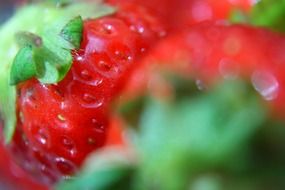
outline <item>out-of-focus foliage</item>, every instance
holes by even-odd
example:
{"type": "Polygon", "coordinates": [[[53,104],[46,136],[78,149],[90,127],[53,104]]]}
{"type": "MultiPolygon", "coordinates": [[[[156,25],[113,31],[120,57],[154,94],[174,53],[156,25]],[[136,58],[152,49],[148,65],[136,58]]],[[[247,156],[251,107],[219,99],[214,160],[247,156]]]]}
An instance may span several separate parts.
{"type": "Polygon", "coordinates": [[[258,26],[262,26],[269,27],[276,31],[285,32],[285,0],[261,0],[260,2],[256,4],[252,11],[250,17],[252,25],[253,24],[258,26]]]}
{"type": "Polygon", "coordinates": [[[285,32],[285,0],[260,0],[252,9],[249,13],[246,13],[240,10],[234,10],[231,15],[230,20],[234,23],[244,23],[254,25],[260,27],[267,27],[275,31],[281,32],[285,32]]]}

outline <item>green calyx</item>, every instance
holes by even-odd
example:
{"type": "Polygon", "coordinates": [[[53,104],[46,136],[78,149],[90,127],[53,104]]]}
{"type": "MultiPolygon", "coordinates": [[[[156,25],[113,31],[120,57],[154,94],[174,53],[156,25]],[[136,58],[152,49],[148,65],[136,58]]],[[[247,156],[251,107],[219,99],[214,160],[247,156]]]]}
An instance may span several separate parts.
{"type": "Polygon", "coordinates": [[[49,38],[49,36],[42,38],[32,33],[26,32],[18,33],[17,36],[18,43],[21,48],[17,54],[13,62],[11,69],[10,84],[15,85],[21,82],[29,79],[35,77],[39,79],[43,83],[56,83],[63,79],[71,67],[72,61],[71,49],[79,49],[82,36],[83,24],[82,18],[78,16],[67,23],[61,31],[58,37],[49,38]],[[58,45],[51,40],[54,38],[58,38],[58,45]],[[65,45],[67,42],[70,43],[69,47],[65,45]]]}
{"type": "Polygon", "coordinates": [[[64,6],[55,6],[54,3],[34,3],[34,4],[26,6],[18,10],[16,14],[7,22],[2,26],[0,26],[0,37],[1,41],[0,54],[1,63],[0,64],[0,114],[5,123],[4,130],[6,143],[10,142],[13,135],[16,123],[16,113],[15,109],[16,95],[15,84],[36,76],[42,83],[56,83],[63,79],[71,67],[72,59],[71,50],[78,48],[80,44],[82,31],[82,19],[91,18],[96,18],[114,13],[115,10],[111,7],[96,3],[65,3],[64,6]]]}
{"type": "Polygon", "coordinates": [[[14,85],[22,81],[27,80],[35,76],[36,72],[36,68],[35,67],[36,65],[33,58],[33,47],[28,45],[20,49],[15,58],[11,69],[11,73],[10,84],[12,84],[14,85]]]}

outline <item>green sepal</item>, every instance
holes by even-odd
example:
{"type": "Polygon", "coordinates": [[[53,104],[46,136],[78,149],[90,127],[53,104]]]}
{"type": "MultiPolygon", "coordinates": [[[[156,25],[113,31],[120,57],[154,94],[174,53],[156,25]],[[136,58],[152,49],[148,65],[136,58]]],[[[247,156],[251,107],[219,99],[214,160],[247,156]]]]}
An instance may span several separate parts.
{"type": "Polygon", "coordinates": [[[26,46],[22,48],[21,48],[17,54],[13,62],[11,69],[10,80],[10,84],[13,85],[17,84],[21,82],[29,79],[35,76],[36,72],[36,68],[35,63],[33,57],[33,50],[32,46],[26,46]]]}
{"type": "Polygon", "coordinates": [[[80,45],[82,37],[83,25],[83,21],[81,16],[79,16],[73,19],[68,23],[66,25],[62,30],[60,34],[64,39],[72,44],[76,49],[80,47],[80,45]]]}
{"type": "Polygon", "coordinates": [[[76,0],[49,0],[54,3],[55,3],[56,6],[64,6],[74,2],[76,0]]]}
{"type": "Polygon", "coordinates": [[[232,82],[227,82],[205,91],[195,92],[188,94],[191,90],[191,87],[182,97],[180,89],[176,100],[168,101],[164,101],[149,97],[145,103],[137,128],[139,128],[137,135],[137,149],[142,161],[138,169],[139,177],[136,182],[135,189],[150,189],[152,188],[168,190],[175,189],[186,189],[189,182],[194,175],[207,168],[223,166],[228,160],[234,159],[236,155],[244,146],[266,119],[266,108],[262,106],[261,101],[252,88],[242,82],[236,81],[232,82]]]}
{"type": "Polygon", "coordinates": [[[49,84],[54,83],[56,83],[62,80],[70,69],[72,61],[72,56],[70,51],[65,49],[59,48],[55,50],[51,51],[49,48],[43,47],[41,48],[35,49],[34,58],[36,65],[36,75],[40,82],[49,84]]]}
{"type": "Polygon", "coordinates": [[[33,33],[29,32],[21,31],[23,32],[18,32],[15,34],[15,38],[18,45],[21,47],[29,46],[38,47],[42,46],[42,38],[39,36],[33,33]]]}

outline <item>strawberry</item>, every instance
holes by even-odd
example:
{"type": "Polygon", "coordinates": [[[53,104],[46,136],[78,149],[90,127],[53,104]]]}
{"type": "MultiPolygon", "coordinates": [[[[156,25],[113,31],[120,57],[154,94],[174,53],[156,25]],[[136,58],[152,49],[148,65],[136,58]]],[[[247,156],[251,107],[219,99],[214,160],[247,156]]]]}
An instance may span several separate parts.
{"type": "MultiPolygon", "coordinates": [[[[150,47],[153,43],[165,34],[164,30],[158,20],[149,13],[147,9],[133,4],[125,4],[120,6],[115,14],[94,19],[83,20],[83,30],[80,48],[72,50],[72,65],[63,80],[51,84],[41,82],[34,77],[29,76],[18,82],[19,76],[15,77],[16,83],[20,82],[17,86],[17,124],[15,134],[9,147],[13,156],[18,164],[39,181],[46,184],[50,184],[75,173],[89,153],[103,146],[106,142],[110,117],[110,107],[112,102],[119,94],[128,76],[138,60],[150,47]]],[[[29,46],[22,51],[30,51],[29,46]]],[[[28,34],[30,38],[35,35],[28,34]]],[[[21,56],[17,55],[16,60],[21,56]]],[[[113,142],[118,143],[118,139],[113,142]]],[[[35,42],[34,46],[39,45],[35,42]]]]}
{"type": "MultiPolygon", "coordinates": [[[[17,165],[16,165],[5,147],[2,135],[2,131],[1,129],[0,147],[0,152],[1,156],[0,161],[0,169],[1,167],[0,174],[1,177],[0,184],[1,189],[6,189],[17,190],[21,189],[26,190],[32,189],[45,190],[48,188],[46,187],[38,184],[30,178],[28,174],[27,174],[17,165]]],[[[0,126],[2,130],[3,126],[1,120],[0,126]]]]}
{"type": "Polygon", "coordinates": [[[240,10],[244,12],[249,12],[254,4],[251,0],[234,0],[236,1],[228,0],[222,0],[218,1],[214,0],[150,0],[107,0],[105,1],[113,5],[119,5],[126,2],[131,2],[142,5],[149,8],[151,10],[159,17],[160,17],[169,28],[170,30],[175,31],[184,27],[193,25],[200,22],[210,20],[227,20],[230,16],[232,12],[236,10],[240,10]]]}
{"type": "Polygon", "coordinates": [[[130,79],[125,91],[127,97],[132,97],[136,94],[142,94],[146,88],[157,89],[161,86],[161,81],[157,80],[156,70],[165,67],[173,71],[173,70],[185,76],[195,78],[199,88],[203,89],[210,83],[214,83],[222,78],[236,78],[240,77],[250,81],[256,90],[274,107],[272,107],[281,117],[284,110],[284,83],[285,79],[283,74],[285,58],[284,54],[285,44],[284,36],[272,32],[266,29],[242,25],[230,25],[212,22],[205,22],[197,25],[162,40],[151,53],[136,70],[130,79]],[[155,67],[149,63],[157,63],[155,67]],[[149,86],[154,84],[154,87],[149,86]]]}

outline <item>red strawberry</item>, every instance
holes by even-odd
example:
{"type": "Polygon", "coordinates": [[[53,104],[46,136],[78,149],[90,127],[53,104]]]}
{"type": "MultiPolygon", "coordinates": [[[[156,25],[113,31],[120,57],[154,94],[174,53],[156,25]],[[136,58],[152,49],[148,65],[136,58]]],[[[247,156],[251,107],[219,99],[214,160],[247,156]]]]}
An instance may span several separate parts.
{"type": "Polygon", "coordinates": [[[236,9],[248,12],[252,6],[254,4],[252,0],[218,0],[220,1],[214,0],[107,0],[105,1],[111,4],[120,5],[121,3],[130,2],[142,5],[147,7],[160,17],[169,28],[175,31],[175,30],[183,28],[198,23],[202,21],[220,19],[225,20],[229,18],[231,13],[236,9]]]}
{"type": "Polygon", "coordinates": [[[157,86],[161,86],[161,81],[157,80],[157,76],[153,70],[156,66],[149,63],[158,63],[157,68],[162,69],[163,65],[169,69],[177,71],[196,80],[198,87],[202,89],[211,83],[213,83],[221,78],[228,78],[233,79],[238,77],[242,77],[251,82],[254,88],[272,105],[274,110],[281,116],[284,112],[285,104],[284,100],[285,96],[285,80],[284,76],[285,64],[285,57],[284,53],[285,47],[285,37],[265,29],[239,25],[231,25],[209,22],[196,25],[184,31],[169,37],[160,42],[152,52],[150,56],[143,60],[144,63],[135,71],[129,82],[125,91],[128,96],[132,96],[136,93],[143,92],[146,88],[157,89],[157,86]]]}
{"type": "Polygon", "coordinates": [[[47,184],[53,183],[63,177],[65,178],[76,172],[78,168],[89,153],[103,146],[106,142],[106,138],[108,131],[110,106],[114,98],[117,97],[122,88],[125,81],[137,61],[164,32],[158,21],[144,8],[131,4],[121,6],[116,14],[96,19],[84,20],[83,38],[80,50],[74,51],[72,67],[64,80],[56,84],[43,84],[35,79],[32,79],[19,84],[17,88],[18,93],[17,104],[18,121],[15,135],[11,144],[11,151],[18,163],[38,180],[47,184]]]}
{"type": "MultiPolygon", "coordinates": [[[[47,188],[38,184],[34,181],[20,168],[13,161],[13,160],[6,149],[4,145],[4,142],[2,136],[2,131],[1,129],[0,146],[0,155],[1,153],[0,162],[0,176],[1,180],[0,181],[0,185],[1,189],[10,190],[29,190],[31,189],[46,190],[47,188]]],[[[2,126],[2,122],[0,122],[0,127],[2,130],[3,124],[2,126]]]]}

